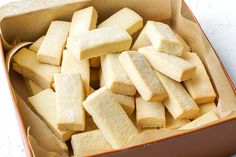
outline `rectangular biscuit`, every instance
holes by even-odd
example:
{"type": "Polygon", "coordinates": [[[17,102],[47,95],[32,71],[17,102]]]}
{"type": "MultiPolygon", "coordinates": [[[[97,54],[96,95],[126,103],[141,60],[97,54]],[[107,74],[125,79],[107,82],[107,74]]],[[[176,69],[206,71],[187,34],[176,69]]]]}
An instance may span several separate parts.
{"type": "Polygon", "coordinates": [[[132,96],[123,95],[119,94],[114,94],[114,96],[115,98],[125,111],[129,117],[131,116],[135,108],[134,97],[132,96]]]}
{"type": "Polygon", "coordinates": [[[73,14],[70,28],[69,37],[75,37],[75,38],[79,37],[81,33],[87,32],[96,28],[97,20],[98,17],[96,9],[92,6],[85,8],[74,12],[73,14]]]}
{"type": "Polygon", "coordinates": [[[56,109],[57,111],[56,100],[56,96],[55,92],[51,89],[46,89],[36,95],[28,98],[29,101],[36,112],[40,117],[48,126],[60,140],[65,141],[67,141],[71,136],[71,135],[75,133],[72,131],[62,131],[57,128],[57,114],[56,109]]]}
{"type": "Polygon", "coordinates": [[[24,76],[26,78],[31,80],[38,85],[43,89],[48,88],[50,88],[53,81],[53,77],[54,73],[59,73],[61,68],[59,66],[55,66],[41,63],[37,61],[36,53],[28,49],[24,48],[21,48],[13,57],[13,69],[17,72],[24,76]]]}
{"type": "Polygon", "coordinates": [[[213,102],[209,103],[207,103],[199,105],[200,110],[199,114],[195,117],[193,118],[195,119],[209,112],[209,111],[213,111],[216,112],[217,111],[216,108],[216,104],[213,102]]]}
{"type": "Polygon", "coordinates": [[[123,8],[115,13],[107,19],[100,24],[99,23],[98,28],[106,27],[111,26],[118,26],[124,29],[125,30],[131,35],[133,34],[143,27],[143,18],[134,11],[128,8],[123,8]]]}
{"type": "Polygon", "coordinates": [[[84,89],[85,93],[85,97],[87,97],[89,95],[89,91],[90,75],[90,69],[88,60],[77,60],[75,56],[68,50],[64,50],[63,53],[63,57],[61,69],[61,73],[66,74],[80,74],[82,78],[83,82],[84,89]]]}
{"type": "Polygon", "coordinates": [[[190,52],[191,50],[190,46],[189,46],[181,36],[177,34],[175,34],[178,39],[182,44],[184,48],[183,47],[183,52],[190,52]]]}
{"type": "Polygon", "coordinates": [[[144,47],[139,49],[138,52],[139,52],[144,55],[149,62],[152,66],[155,69],[169,77],[179,82],[192,78],[196,70],[196,66],[193,64],[188,62],[183,59],[173,55],[171,55],[157,51],[153,46],[147,46],[149,47],[144,47]]]}
{"type": "Polygon", "coordinates": [[[87,112],[92,116],[94,121],[98,127],[101,131],[106,140],[109,142],[113,149],[118,149],[124,147],[127,143],[130,140],[138,134],[138,132],[136,128],[131,121],[121,106],[116,100],[113,94],[105,87],[103,87],[98,90],[92,94],[88,96],[88,97],[83,103],[84,106],[87,112]]]}
{"type": "Polygon", "coordinates": [[[71,143],[73,150],[73,154],[76,156],[89,156],[104,152],[106,152],[112,150],[112,149],[111,145],[107,142],[103,135],[101,131],[97,129],[92,131],[80,133],[73,135],[71,139],[71,143]]]}
{"type": "Polygon", "coordinates": [[[118,58],[120,54],[119,53],[117,54],[110,54],[101,57],[101,64],[103,76],[103,78],[105,82],[105,86],[112,92],[117,94],[130,95],[135,95],[136,91],[136,89],[134,85],[129,78],[126,72],[120,63],[118,58]]]}
{"type": "Polygon", "coordinates": [[[205,68],[201,60],[196,53],[185,52],[182,57],[187,61],[193,64],[197,67],[195,74],[190,80],[184,81],[184,84],[186,88],[189,93],[193,98],[197,104],[201,104],[211,102],[215,100],[216,94],[210,80],[205,68]]]}
{"type": "Polygon", "coordinates": [[[140,48],[142,47],[151,46],[152,44],[149,39],[146,33],[146,24],[135,41],[131,49],[132,50],[136,51],[140,48]]]}
{"type": "Polygon", "coordinates": [[[57,127],[61,130],[84,131],[85,127],[85,111],[83,107],[82,103],[84,99],[84,91],[82,79],[80,74],[55,74],[54,76],[56,95],[57,115],[57,127]]]}
{"type": "Polygon", "coordinates": [[[181,130],[185,130],[197,128],[199,127],[215,121],[219,119],[215,112],[213,111],[211,111],[194,120],[190,123],[178,129],[181,130]]]}
{"type": "Polygon", "coordinates": [[[189,119],[174,119],[172,115],[167,111],[166,112],[166,127],[164,128],[173,129],[177,129],[181,127],[186,125],[191,122],[189,119]]]}
{"type": "Polygon", "coordinates": [[[139,96],[135,98],[136,106],[136,115],[137,125],[142,128],[162,127],[165,127],[166,120],[165,119],[165,108],[163,104],[159,102],[149,102],[145,101],[139,96]]]}
{"type": "Polygon", "coordinates": [[[109,53],[119,52],[120,51],[127,50],[130,48],[132,40],[131,36],[124,30],[122,28],[116,27],[103,27],[105,28],[101,28],[89,31],[80,35],[80,38],[68,38],[67,43],[67,49],[71,50],[77,58],[77,59],[81,60],[83,59],[87,59],[100,56],[105,55],[109,53]]]}
{"type": "Polygon", "coordinates": [[[69,33],[70,26],[70,22],[60,21],[52,21],[47,32],[45,37],[38,51],[37,56],[37,60],[40,62],[55,65],[60,65],[61,63],[61,61],[63,50],[65,46],[66,40],[69,33]]]}
{"type": "Polygon", "coordinates": [[[43,89],[36,84],[31,80],[24,78],[25,83],[27,88],[31,95],[35,95],[42,91],[43,89]]]}
{"type": "Polygon", "coordinates": [[[151,67],[151,66],[142,54],[138,53],[134,51],[124,51],[119,57],[119,59],[123,67],[131,80],[140,94],[142,98],[146,101],[162,101],[167,98],[167,94],[162,84],[151,67]]]}
{"type": "Polygon", "coordinates": [[[146,25],[146,29],[145,31],[149,39],[154,47],[158,50],[162,52],[163,52],[174,55],[181,56],[184,48],[182,44],[176,36],[175,34],[169,26],[169,25],[159,22],[152,21],[148,21],[146,25]]]}
{"type": "MultiPolygon", "coordinates": [[[[118,94],[114,94],[113,92],[113,96],[114,95],[116,100],[118,101],[129,117],[131,116],[135,108],[134,97],[132,96],[118,94]]],[[[100,87],[106,86],[105,85],[102,72],[100,70],[100,87]]]]}
{"type": "Polygon", "coordinates": [[[199,108],[195,102],[192,98],[187,92],[181,84],[181,83],[175,81],[160,73],[156,71],[156,73],[158,77],[162,83],[166,90],[168,94],[168,99],[163,103],[174,118],[175,119],[182,119],[180,118],[190,119],[194,118],[199,112],[199,108]]]}
{"type": "Polygon", "coordinates": [[[29,48],[29,50],[36,52],[38,52],[39,49],[45,37],[46,36],[43,36],[41,37],[34,42],[29,48]]]}

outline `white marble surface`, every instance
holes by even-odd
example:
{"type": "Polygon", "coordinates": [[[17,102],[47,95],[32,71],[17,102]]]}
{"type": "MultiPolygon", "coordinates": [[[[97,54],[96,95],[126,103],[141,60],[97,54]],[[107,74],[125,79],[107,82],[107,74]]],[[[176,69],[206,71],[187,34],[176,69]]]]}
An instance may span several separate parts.
{"type": "MultiPolygon", "coordinates": [[[[233,60],[236,60],[236,9],[235,11],[236,1],[234,0],[203,0],[205,1],[197,0],[185,0],[201,24],[208,37],[218,53],[220,57],[227,69],[235,84],[236,84],[236,62],[233,60]]],[[[7,88],[6,81],[4,74],[2,65],[0,63],[0,102],[1,100],[0,107],[0,157],[25,157],[24,148],[21,141],[21,137],[19,131],[13,106],[9,92],[7,88]]],[[[13,0],[0,0],[0,6],[8,2],[13,0]]]]}

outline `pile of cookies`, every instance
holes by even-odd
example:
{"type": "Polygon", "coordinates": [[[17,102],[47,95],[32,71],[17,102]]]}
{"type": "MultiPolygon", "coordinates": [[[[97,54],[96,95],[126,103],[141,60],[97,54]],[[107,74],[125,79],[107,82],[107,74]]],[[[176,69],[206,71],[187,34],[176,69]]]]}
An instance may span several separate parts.
{"type": "Polygon", "coordinates": [[[22,48],[13,56],[13,69],[24,77],[26,85],[32,96],[28,98],[32,109],[48,126],[57,137],[63,142],[71,139],[74,156],[86,156],[126,147],[128,142],[135,138],[142,131],[150,128],[163,129],[176,129],[183,130],[195,128],[219,119],[215,112],[216,106],[214,102],[216,95],[204,65],[196,53],[192,52],[188,44],[165,23],[148,20],[143,27],[144,19],[134,11],[128,8],[121,9],[97,26],[98,13],[93,6],[74,12],[71,22],[61,21],[52,21],[46,35],[37,40],[28,48],[22,48]],[[133,35],[139,33],[137,39],[133,40],[133,35]]]}

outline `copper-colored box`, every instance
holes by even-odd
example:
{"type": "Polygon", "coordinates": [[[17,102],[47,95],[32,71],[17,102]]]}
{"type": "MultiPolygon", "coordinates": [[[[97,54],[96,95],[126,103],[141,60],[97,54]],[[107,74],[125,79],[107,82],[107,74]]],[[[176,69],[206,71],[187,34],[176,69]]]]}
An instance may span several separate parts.
{"type": "Polygon", "coordinates": [[[1,57],[7,60],[5,64],[6,70],[6,75],[8,79],[8,84],[12,91],[12,98],[15,103],[15,107],[25,146],[28,156],[32,156],[32,148],[36,157],[39,150],[35,150],[29,142],[32,142],[32,137],[34,137],[33,142],[37,142],[37,138],[33,136],[37,134],[37,130],[27,135],[27,129],[30,125],[32,131],[35,126],[31,124],[33,117],[29,117],[28,110],[21,106],[22,102],[19,98],[18,94],[25,100],[26,96],[24,87],[21,83],[22,79],[16,74],[9,73],[11,53],[23,46],[31,43],[25,41],[34,41],[39,37],[45,33],[51,21],[57,19],[70,21],[73,11],[92,5],[97,9],[99,16],[99,21],[101,21],[109,16],[116,11],[124,7],[128,7],[134,10],[147,20],[154,20],[169,23],[173,29],[185,39],[191,47],[192,51],[198,53],[204,63],[215,89],[217,96],[216,102],[218,111],[223,118],[216,122],[197,129],[164,135],[156,138],[152,141],[125,149],[121,150],[117,150],[99,155],[106,156],[133,156],[137,157],[146,156],[157,156],[166,157],[173,156],[177,157],[190,156],[204,157],[215,156],[229,156],[236,152],[236,113],[231,113],[236,107],[235,87],[213,48],[202,30],[200,25],[184,1],[178,0],[87,0],[72,0],[66,1],[50,0],[52,1],[22,2],[17,2],[3,7],[0,11],[2,44],[5,50],[1,49],[1,57]],[[7,53],[7,51],[13,46],[14,44],[14,49],[7,53]],[[21,41],[27,43],[18,43],[21,41]]]}

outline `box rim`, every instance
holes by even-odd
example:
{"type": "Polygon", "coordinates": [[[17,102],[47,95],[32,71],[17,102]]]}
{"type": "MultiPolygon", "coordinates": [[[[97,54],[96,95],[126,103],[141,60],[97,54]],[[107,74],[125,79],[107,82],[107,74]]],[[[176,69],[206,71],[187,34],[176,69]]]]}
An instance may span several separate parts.
{"type": "Polygon", "coordinates": [[[7,84],[9,91],[11,95],[11,100],[14,105],[13,105],[17,121],[19,129],[21,134],[21,138],[23,138],[23,141],[21,140],[24,146],[26,155],[32,157],[33,155],[31,151],[29,143],[28,143],[26,130],[25,129],[24,130],[25,126],[22,120],[22,116],[17,106],[17,101],[15,97],[14,92],[11,85],[9,73],[7,72],[6,63],[4,52],[2,45],[2,39],[0,39],[0,53],[1,53],[0,57],[1,57],[3,62],[2,63],[6,80],[7,80],[7,84]]]}
{"type": "MultiPolygon", "coordinates": [[[[2,63],[4,70],[5,75],[7,82],[8,89],[10,90],[11,98],[14,105],[14,108],[19,128],[19,129],[21,133],[21,137],[23,138],[23,142],[25,150],[27,156],[32,157],[33,157],[32,151],[31,151],[29,142],[28,142],[27,138],[27,134],[22,120],[22,116],[17,106],[17,100],[15,99],[13,90],[11,86],[10,78],[6,68],[6,64],[4,52],[2,45],[2,39],[0,39],[0,49],[1,53],[0,58],[1,56],[3,61],[2,63]]],[[[176,137],[180,137],[189,134],[197,132],[214,126],[220,125],[224,123],[232,121],[236,119],[236,117],[232,117],[227,119],[226,119],[216,123],[212,123],[206,126],[205,126],[191,130],[185,131],[176,135],[169,136],[164,138],[153,141],[124,148],[110,151],[96,154],[92,155],[93,156],[98,156],[102,155],[111,154],[118,152],[135,148],[140,147],[146,145],[153,144],[157,142],[167,140],[176,137]]],[[[189,14],[190,14],[194,21],[198,26],[210,45],[213,50],[214,54],[216,55],[219,62],[226,76],[235,95],[236,95],[236,88],[231,78],[224,65],[220,59],[219,56],[209,40],[199,22],[185,1],[186,0],[182,0],[182,3],[187,10],[189,14]]]]}

